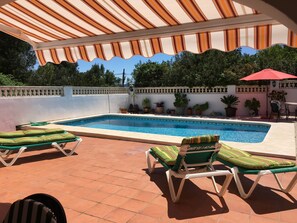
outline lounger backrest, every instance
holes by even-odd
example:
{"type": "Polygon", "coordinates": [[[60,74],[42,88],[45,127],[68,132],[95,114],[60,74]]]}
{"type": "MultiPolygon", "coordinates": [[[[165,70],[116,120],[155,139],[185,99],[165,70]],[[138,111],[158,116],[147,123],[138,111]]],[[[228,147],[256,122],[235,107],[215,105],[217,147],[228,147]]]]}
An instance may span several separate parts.
{"type": "Polygon", "coordinates": [[[185,164],[187,168],[202,166],[201,167],[211,164],[214,161],[217,154],[219,150],[218,145],[219,140],[219,136],[217,135],[204,135],[206,136],[201,136],[186,138],[183,139],[181,145],[180,151],[173,169],[174,170],[185,168],[185,164]]]}

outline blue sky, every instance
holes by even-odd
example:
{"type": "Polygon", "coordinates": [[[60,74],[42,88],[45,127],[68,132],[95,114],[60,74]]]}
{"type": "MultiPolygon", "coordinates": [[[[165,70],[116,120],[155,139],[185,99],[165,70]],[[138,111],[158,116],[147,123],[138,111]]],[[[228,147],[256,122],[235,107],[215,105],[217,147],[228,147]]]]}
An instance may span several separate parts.
{"type": "Polygon", "coordinates": [[[156,62],[160,62],[169,60],[174,56],[170,56],[165,54],[158,54],[150,58],[146,58],[142,56],[133,56],[132,58],[128,59],[124,59],[117,57],[115,57],[108,61],[105,61],[100,59],[96,59],[91,62],[88,62],[81,60],[78,61],[79,69],[79,71],[83,72],[90,69],[93,64],[99,64],[99,65],[103,64],[105,68],[109,70],[114,72],[117,76],[117,74],[122,74],[124,68],[126,74],[131,74],[134,69],[135,65],[139,63],[140,61],[145,62],[149,61],[148,60],[156,62]]]}
{"type": "MultiPolygon", "coordinates": [[[[133,56],[132,58],[128,59],[123,59],[118,57],[114,57],[114,58],[108,61],[105,61],[100,59],[96,59],[91,62],[88,62],[81,60],[78,61],[79,69],[80,73],[90,69],[93,64],[99,64],[99,65],[103,64],[105,68],[109,70],[114,72],[117,75],[121,75],[124,68],[127,75],[131,74],[136,64],[137,64],[141,61],[142,62],[146,62],[149,60],[155,62],[160,62],[169,60],[174,57],[164,54],[158,54],[150,58],[146,58],[141,56],[133,56]]],[[[245,47],[243,47],[242,50],[243,53],[251,54],[255,54],[256,50],[251,48],[245,47]]]]}

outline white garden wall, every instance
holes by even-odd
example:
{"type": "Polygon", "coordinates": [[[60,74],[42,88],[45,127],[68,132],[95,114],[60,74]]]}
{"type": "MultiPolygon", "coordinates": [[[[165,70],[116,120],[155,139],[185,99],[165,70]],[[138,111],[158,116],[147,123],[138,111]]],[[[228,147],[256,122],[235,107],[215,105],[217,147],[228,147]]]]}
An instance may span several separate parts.
{"type": "MultiPolygon", "coordinates": [[[[224,110],[225,106],[220,100],[221,97],[232,94],[238,96],[240,101],[239,105],[236,107],[238,108],[237,113],[238,116],[247,116],[249,113],[248,109],[244,107],[244,103],[246,99],[251,99],[254,97],[261,102],[261,107],[259,113],[264,115],[266,111],[266,92],[258,92],[240,93],[236,92],[236,86],[231,85],[226,87],[226,91],[222,90],[224,92],[198,93],[187,93],[187,98],[190,99],[188,107],[192,107],[196,104],[201,104],[207,102],[209,103],[209,109],[204,112],[203,111],[203,115],[208,115],[214,112],[218,112],[224,115],[226,110],[224,110]]],[[[142,108],[142,102],[144,98],[150,98],[152,108],[156,107],[155,103],[160,102],[164,102],[165,111],[168,109],[174,109],[174,104],[175,98],[173,93],[167,94],[162,94],[142,93],[138,93],[135,98],[135,102],[142,108]]],[[[132,103],[131,97],[129,102],[132,103]]],[[[259,91],[259,88],[255,89],[259,91]]]]}
{"type": "MultiPolygon", "coordinates": [[[[119,112],[119,108],[128,108],[129,104],[133,103],[133,98],[126,88],[109,88],[75,87],[0,87],[0,131],[5,131],[14,130],[17,125],[28,123],[32,121],[46,121],[72,118],[102,114],[119,112]]],[[[173,103],[175,99],[174,92],[184,92],[190,100],[188,106],[192,107],[196,104],[200,104],[205,102],[209,102],[209,109],[203,113],[207,115],[213,112],[219,112],[225,114],[224,107],[226,106],[219,100],[222,96],[232,94],[238,96],[240,101],[237,112],[237,116],[245,116],[249,115],[248,111],[244,106],[245,99],[251,99],[254,97],[261,102],[260,115],[265,115],[266,111],[266,87],[252,86],[229,86],[225,87],[217,87],[210,89],[201,87],[199,88],[175,87],[165,88],[136,88],[135,91],[134,103],[138,104],[141,109],[143,98],[149,98],[151,102],[152,108],[156,108],[154,103],[163,101],[165,104],[165,111],[168,109],[174,109],[173,103]]],[[[287,92],[286,101],[297,102],[297,82],[290,85],[281,86],[277,83],[276,87],[270,86],[270,90],[283,90],[287,92]]]]}
{"type": "Polygon", "coordinates": [[[64,96],[49,96],[5,97],[0,98],[0,131],[5,131],[14,130],[17,125],[28,123],[32,121],[45,121],[62,119],[79,117],[102,114],[118,112],[119,107],[128,105],[128,94],[116,94],[108,95],[110,94],[94,95],[72,95],[72,87],[64,87],[64,96]]]}

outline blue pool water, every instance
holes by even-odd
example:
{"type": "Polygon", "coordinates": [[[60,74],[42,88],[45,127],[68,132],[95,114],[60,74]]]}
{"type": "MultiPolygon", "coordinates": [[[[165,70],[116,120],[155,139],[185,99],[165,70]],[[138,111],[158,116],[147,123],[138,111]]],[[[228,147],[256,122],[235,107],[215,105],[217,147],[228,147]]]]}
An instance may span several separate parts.
{"type": "Polygon", "coordinates": [[[270,125],[266,124],[259,124],[236,122],[212,121],[196,120],[174,119],[169,118],[151,117],[120,116],[117,115],[105,115],[97,117],[76,120],[74,121],[60,122],[59,124],[65,125],[85,127],[91,128],[115,130],[156,134],[176,136],[186,137],[210,134],[216,134],[220,135],[220,139],[222,140],[239,142],[254,143],[262,142],[270,128],[270,125]]]}

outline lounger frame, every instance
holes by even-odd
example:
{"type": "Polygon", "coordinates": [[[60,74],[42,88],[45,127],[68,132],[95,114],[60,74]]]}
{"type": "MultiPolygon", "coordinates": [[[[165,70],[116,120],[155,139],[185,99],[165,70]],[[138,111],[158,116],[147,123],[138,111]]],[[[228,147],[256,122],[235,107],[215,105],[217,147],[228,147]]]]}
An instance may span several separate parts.
{"type": "Polygon", "coordinates": [[[53,142],[49,142],[34,144],[19,146],[0,146],[0,161],[4,166],[8,167],[13,165],[25,150],[36,147],[49,146],[51,146],[62,152],[65,156],[69,156],[73,155],[73,154],[81,142],[83,140],[77,136],[75,139],[64,140],[53,142]],[[66,144],[70,142],[76,142],[76,144],[71,148],[69,152],[66,151],[66,144]],[[8,162],[5,160],[9,159],[12,154],[16,155],[8,162]],[[17,154],[13,153],[14,151],[18,151],[17,154]]]}
{"type": "MultiPolygon", "coordinates": [[[[172,170],[172,168],[165,163],[159,160],[157,156],[156,157],[150,148],[146,153],[146,157],[148,168],[149,173],[153,173],[155,168],[156,164],[160,163],[167,169],[166,176],[172,201],[175,203],[179,201],[184,185],[186,179],[190,179],[206,177],[211,177],[213,185],[218,196],[222,197],[224,194],[232,179],[232,175],[230,171],[226,170],[215,170],[212,164],[213,160],[213,156],[206,162],[201,163],[191,164],[186,163],[182,158],[180,167],[182,167],[185,169],[180,169],[180,168],[176,171],[172,170]],[[220,191],[214,178],[218,176],[226,176],[225,180],[220,191]],[[176,192],[173,184],[172,177],[178,178],[182,179],[176,192]],[[152,162],[150,158],[150,154],[154,159],[152,162]],[[204,167],[200,169],[199,167],[204,167]]],[[[187,155],[191,154],[200,153],[200,154],[205,153],[211,153],[216,154],[219,150],[220,144],[216,142],[215,149],[209,150],[199,150],[188,152],[187,151],[187,155]]]]}
{"type": "Polygon", "coordinates": [[[237,187],[241,197],[245,199],[249,198],[252,194],[257,185],[261,178],[262,177],[266,175],[273,174],[274,177],[281,191],[285,193],[289,193],[296,184],[297,182],[297,167],[287,167],[271,169],[261,170],[251,170],[237,167],[230,163],[226,161],[219,158],[218,157],[218,161],[222,162],[224,164],[230,169],[232,173],[237,187]],[[239,177],[239,174],[256,174],[257,176],[252,185],[247,192],[245,190],[239,177]],[[295,172],[295,174],[289,183],[286,187],[283,186],[277,175],[277,174],[282,173],[286,173],[288,172],[295,172]]]}

